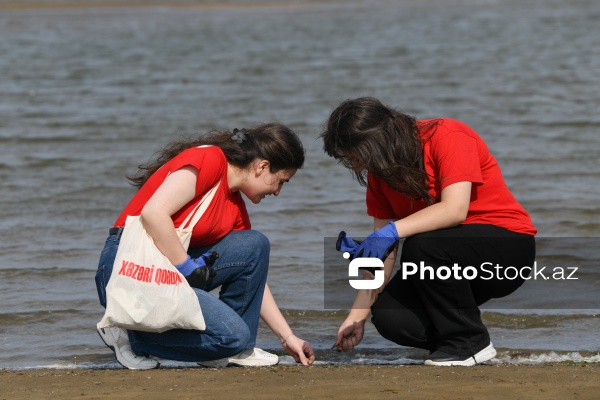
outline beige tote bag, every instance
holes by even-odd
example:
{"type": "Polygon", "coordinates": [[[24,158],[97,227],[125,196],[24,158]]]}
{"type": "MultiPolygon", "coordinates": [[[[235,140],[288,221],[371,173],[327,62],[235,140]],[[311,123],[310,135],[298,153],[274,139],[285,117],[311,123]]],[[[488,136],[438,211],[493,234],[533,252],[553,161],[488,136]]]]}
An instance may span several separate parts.
{"type": "MultiPolygon", "coordinates": [[[[172,329],[184,329],[205,330],[206,326],[196,294],[183,276],[157,248],[143,226],[140,216],[128,216],[123,231],[113,267],[110,280],[106,288],[107,306],[102,320],[97,324],[98,328],[117,326],[126,329],[153,332],[161,332],[172,329]]],[[[188,249],[193,228],[206,210],[218,188],[218,183],[201,199],[196,207],[176,231],[185,249],[188,249]]]]}

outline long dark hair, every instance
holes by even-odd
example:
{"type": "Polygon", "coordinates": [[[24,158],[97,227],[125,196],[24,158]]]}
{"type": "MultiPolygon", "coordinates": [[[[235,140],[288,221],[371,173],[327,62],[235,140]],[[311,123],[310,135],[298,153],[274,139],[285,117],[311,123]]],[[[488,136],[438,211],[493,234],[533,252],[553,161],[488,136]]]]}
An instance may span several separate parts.
{"type": "Polygon", "coordinates": [[[214,130],[195,138],[184,138],[170,143],[157,154],[156,160],[144,165],[139,165],[137,173],[127,177],[133,186],[140,188],[148,179],[154,173],[163,165],[188,148],[203,145],[212,145],[220,147],[224,153],[228,162],[238,168],[245,169],[257,158],[268,160],[270,164],[270,172],[275,173],[281,170],[302,168],[305,157],[305,153],[302,143],[295,133],[285,125],[277,123],[268,123],[259,125],[247,130],[235,131],[237,136],[228,131],[218,131],[214,130]]]}
{"type": "Polygon", "coordinates": [[[367,186],[367,173],[371,173],[379,177],[394,189],[415,199],[421,199],[432,205],[435,199],[427,190],[427,174],[424,167],[423,154],[423,143],[433,132],[435,121],[425,126],[419,127],[415,118],[383,104],[377,99],[370,97],[364,97],[342,102],[331,114],[326,124],[326,129],[320,136],[323,140],[323,148],[326,153],[337,160],[352,171],[357,181],[363,186],[367,186]],[[364,168],[358,171],[353,168],[352,157],[357,157],[364,168]],[[420,130],[429,131],[427,138],[423,139],[420,130]]]}

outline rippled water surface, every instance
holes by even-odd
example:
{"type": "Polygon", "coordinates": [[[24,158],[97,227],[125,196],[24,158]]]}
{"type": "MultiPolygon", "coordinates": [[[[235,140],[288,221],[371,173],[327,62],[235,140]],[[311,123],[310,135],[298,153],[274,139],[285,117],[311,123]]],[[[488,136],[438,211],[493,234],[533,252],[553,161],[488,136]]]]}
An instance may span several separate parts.
{"type": "MultiPolygon", "coordinates": [[[[596,267],[599,232],[600,78],[600,3],[594,1],[430,0],[418,1],[284,2],[268,6],[0,9],[0,216],[0,368],[68,365],[114,366],[114,360],[93,329],[103,312],[97,302],[93,278],[98,256],[109,227],[134,191],[124,179],[171,139],[213,129],[231,129],[273,120],[289,124],[301,137],[308,152],[305,166],[278,196],[250,208],[254,228],[263,231],[272,241],[272,263],[268,281],[297,334],[311,341],[324,362],[418,362],[425,355],[416,350],[396,348],[378,336],[370,324],[360,351],[343,355],[328,351],[346,312],[324,306],[324,237],[333,237],[342,229],[357,235],[367,235],[372,223],[365,213],[364,190],[352,181],[350,174],[324,155],[317,137],[329,112],[342,100],[369,94],[420,118],[446,116],[467,122],[484,138],[499,161],[509,187],[531,214],[541,237],[587,238],[584,261],[596,267]]],[[[489,310],[483,313],[503,363],[554,360],[598,361],[600,323],[591,305],[598,301],[600,274],[590,267],[585,270],[585,288],[569,306],[543,307],[545,292],[538,312],[527,311],[527,296],[515,296],[507,311],[489,310]]],[[[262,326],[258,345],[277,350],[278,341],[262,326]]],[[[565,254],[549,254],[546,261],[565,264],[565,254]]],[[[577,247],[568,256],[581,255],[577,247]]]]}

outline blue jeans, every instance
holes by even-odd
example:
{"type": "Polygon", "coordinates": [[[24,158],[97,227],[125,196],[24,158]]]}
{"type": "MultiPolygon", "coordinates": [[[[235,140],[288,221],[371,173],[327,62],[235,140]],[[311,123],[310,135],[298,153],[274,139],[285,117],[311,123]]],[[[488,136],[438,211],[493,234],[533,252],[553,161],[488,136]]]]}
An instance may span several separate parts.
{"type": "MultiPolygon", "coordinates": [[[[270,247],[268,239],[258,231],[245,230],[232,232],[213,245],[200,248],[190,248],[188,252],[193,258],[210,251],[216,251],[220,256],[213,266],[217,275],[205,289],[194,289],[201,307],[206,325],[205,331],[175,329],[160,333],[136,331],[128,331],[132,349],[137,355],[151,355],[162,358],[188,362],[213,360],[232,356],[255,346],[263,295],[267,276],[270,247]],[[207,292],[221,286],[218,299],[207,292]]],[[[95,279],[100,302],[105,308],[106,302],[105,288],[109,281],[120,240],[121,230],[119,233],[108,237],[101,255],[95,279]]]]}

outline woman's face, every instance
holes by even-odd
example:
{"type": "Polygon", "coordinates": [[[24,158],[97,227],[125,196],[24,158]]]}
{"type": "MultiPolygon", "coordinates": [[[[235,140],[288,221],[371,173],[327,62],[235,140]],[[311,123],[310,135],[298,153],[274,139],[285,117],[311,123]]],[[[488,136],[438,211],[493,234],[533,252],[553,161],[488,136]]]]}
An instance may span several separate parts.
{"type": "Polygon", "coordinates": [[[365,169],[366,169],[366,165],[361,158],[357,155],[353,153],[349,152],[350,153],[345,154],[341,160],[342,164],[347,167],[353,169],[354,171],[359,173],[365,169]]]}
{"type": "Polygon", "coordinates": [[[281,170],[276,173],[271,173],[269,168],[270,164],[267,160],[259,160],[253,164],[253,166],[248,175],[248,177],[241,189],[242,193],[251,201],[255,204],[257,204],[268,195],[273,195],[278,196],[284,183],[289,182],[296,172],[296,169],[281,170]]]}

